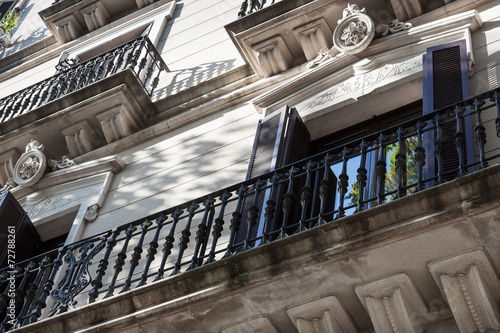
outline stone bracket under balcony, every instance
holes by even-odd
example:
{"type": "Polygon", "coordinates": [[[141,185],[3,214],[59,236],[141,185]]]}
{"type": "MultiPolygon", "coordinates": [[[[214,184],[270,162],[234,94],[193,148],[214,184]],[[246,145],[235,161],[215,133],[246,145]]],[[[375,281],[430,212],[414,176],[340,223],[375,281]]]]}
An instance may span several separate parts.
{"type": "MultiPolygon", "coordinates": [[[[49,29],[61,43],[66,43],[77,38],[82,36],[87,33],[93,31],[134,11],[156,1],[157,0],[122,0],[118,1],[110,0],[64,0],[55,3],[51,6],[40,12],[39,14],[49,29]]],[[[172,5],[175,6],[175,1],[172,1],[172,5]]]]}
{"type": "Polygon", "coordinates": [[[154,112],[155,108],[149,96],[138,79],[131,70],[126,70],[50,102],[29,112],[16,117],[7,122],[0,124],[0,139],[2,143],[2,151],[8,151],[12,149],[19,151],[24,151],[24,146],[33,138],[44,144],[46,155],[53,158],[66,154],[73,158],[80,156],[106,144],[131,134],[143,128],[147,120],[154,112]],[[109,126],[102,121],[112,119],[113,123],[109,126]]]}

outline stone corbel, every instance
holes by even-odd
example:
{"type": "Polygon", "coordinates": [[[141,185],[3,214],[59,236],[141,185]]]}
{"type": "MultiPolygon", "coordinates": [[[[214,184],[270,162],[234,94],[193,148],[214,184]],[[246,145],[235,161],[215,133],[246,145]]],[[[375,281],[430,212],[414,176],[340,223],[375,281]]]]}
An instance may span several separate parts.
{"type": "Polygon", "coordinates": [[[500,315],[498,302],[500,302],[500,282],[496,271],[486,253],[481,249],[477,249],[451,258],[429,264],[429,269],[434,279],[448,302],[454,317],[461,332],[483,332],[496,331],[500,330],[500,315]]]}
{"type": "Polygon", "coordinates": [[[260,43],[256,44],[251,47],[257,58],[260,66],[260,76],[269,77],[289,69],[293,63],[293,57],[285,42],[281,36],[274,36],[260,43]]]}
{"type": "Polygon", "coordinates": [[[407,275],[403,273],[362,286],[355,288],[356,293],[367,310],[373,323],[374,328],[376,333],[399,332],[423,332],[424,327],[431,319],[428,314],[427,308],[421,296],[407,275]]]}
{"type": "Polygon", "coordinates": [[[129,135],[139,130],[142,126],[141,119],[135,114],[130,113],[128,109],[121,105],[99,114],[95,116],[100,122],[107,143],[111,143],[129,135]]]}
{"type": "Polygon", "coordinates": [[[13,178],[14,174],[14,166],[16,162],[20,157],[19,153],[16,149],[12,149],[0,154],[0,185],[3,186],[7,185],[8,180],[13,178]]]}
{"type": "Polygon", "coordinates": [[[331,296],[306,303],[298,306],[292,307],[287,310],[287,313],[292,321],[295,325],[299,333],[353,333],[358,332],[356,327],[340,302],[335,296],[331,296]]]}
{"type": "Polygon", "coordinates": [[[333,44],[332,39],[333,34],[324,18],[320,18],[293,29],[293,31],[297,40],[301,46],[304,53],[308,61],[315,59],[320,51],[325,48],[327,49],[331,48],[333,44]]]}
{"type": "Polygon", "coordinates": [[[82,36],[84,31],[74,14],[68,16],[55,22],[54,23],[58,35],[58,39],[63,43],[66,43],[79,37],[82,36]]]}
{"type": "Polygon", "coordinates": [[[80,10],[80,11],[84,18],[86,24],[89,31],[92,31],[102,27],[109,22],[110,16],[108,12],[101,2],[96,2],[80,10]]]}
{"type": "Polygon", "coordinates": [[[69,152],[72,157],[76,157],[82,155],[91,151],[98,147],[99,143],[99,140],[94,130],[90,125],[87,120],[83,120],[61,131],[62,135],[65,137],[66,142],[69,152]]]}
{"type": "Polygon", "coordinates": [[[426,2],[423,0],[391,0],[391,3],[397,18],[402,21],[409,20],[423,14],[426,2]]]}
{"type": "Polygon", "coordinates": [[[266,317],[259,317],[228,327],[222,329],[220,333],[277,333],[278,331],[271,321],[266,317]]]}
{"type": "Polygon", "coordinates": [[[138,8],[142,8],[155,2],[157,0],[136,0],[136,3],[138,8]]]}

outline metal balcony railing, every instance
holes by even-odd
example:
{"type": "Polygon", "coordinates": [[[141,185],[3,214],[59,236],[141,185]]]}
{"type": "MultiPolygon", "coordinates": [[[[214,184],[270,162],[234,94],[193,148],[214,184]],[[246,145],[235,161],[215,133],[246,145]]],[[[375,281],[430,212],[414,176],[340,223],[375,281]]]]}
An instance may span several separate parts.
{"type": "Polygon", "coordinates": [[[247,181],[239,183],[208,195],[80,241],[67,245],[0,271],[0,331],[9,330],[76,307],[76,303],[81,304],[92,303],[144,285],[224,259],[251,248],[328,223],[333,223],[344,216],[397,199],[484,168],[499,158],[498,149],[486,150],[486,143],[498,148],[500,133],[500,88],[362,138],[247,181]],[[465,124],[473,122],[474,146],[468,146],[465,124]],[[456,153],[456,161],[450,165],[445,164],[445,156],[450,150],[456,153]],[[474,149],[474,160],[467,160],[466,149],[474,149]],[[488,118],[487,126],[483,126],[483,116],[488,118]],[[451,134],[444,135],[446,128],[451,129],[451,134]],[[349,185],[349,173],[355,181],[349,185]],[[431,171],[425,166],[435,164],[431,171]]]}
{"type": "Polygon", "coordinates": [[[242,4],[238,13],[238,17],[240,18],[253,13],[275,3],[276,0],[243,0],[242,4]],[[269,3],[266,7],[266,1],[269,1],[269,3]]]}
{"type": "Polygon", "coordinates": [[[0,123],[4,122],[31,111],[45,104],[62,97],[105,78],[109,77],[116,73],[126,69],[131,69],[140,81],[146,91],[151,95],[159,83],[159,76],[162,70],[168,71],[168,68],[154,46],[145,35],[135,39],[88,60],[83,62],[73,60],[60,63],[57,67],[58,73],[53,76],[6,97],[0,100],[0,123]]]}

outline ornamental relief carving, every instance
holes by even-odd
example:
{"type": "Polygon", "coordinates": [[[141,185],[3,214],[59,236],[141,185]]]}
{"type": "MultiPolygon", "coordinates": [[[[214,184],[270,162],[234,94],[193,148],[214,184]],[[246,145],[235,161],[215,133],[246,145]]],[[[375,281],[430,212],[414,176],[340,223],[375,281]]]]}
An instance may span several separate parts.
{"type": "Polygon", "coordinates": [[[43,152],[44,148],[44,145],[39,143],[37,140],[33,139],[27,145],[25,151],[19,158],[14,166],[12,183],[14,183],[22,187],[29,187],[37,183],[42,178],[46,171],[48,165],[52,171],[54,171],[70,167],[76,164],[65,156],[59,161],[48,159],[43,152]]]}
{"type": "Polygon", "coordinates": [[[416,68],[421,68],[422,64],[420,55],[416,57],[399,63],[391,64],[387,64],[370,72],[350,78],[332,86],[332,87],[320,94],[315,96],[304,104],[301,109],[306,110],[332,103],[336,98],[353,93],[357,93],[365,91],[387,80],[391,77],[403,74],[411,71],[416,68]]]}
{"type": "Polygon", "coordinates": [[[28,215],[32,220],[38,217],[47,212],[51,212],[52,213],[57,210],[63,208],[72,204],[82,202],[86,199],[98,194],[98,192],[93,192],[81,196],[71,197],[72,196],[60,197],[53,197],[46,199],[39,203],[31,207],[26,207],[25,210],[28,215]]]}
{"type": "Polygon", "coordinates": [[[396,19],[389,24],[379,24],[375,26],[374,21],[369,16],[365,14],[365,8],[361,9],[355,4],[352,5],[348,4],[348,7],[344,9],[342,19],[338,20],[338,24],[333,34],[333,41],[334,45],[331,49],[325,48],[321,49],[317,57],[307,64],[307,68],[311,69],[336,56],[340,52],[344,54],[356,54],[366,49],[375,37],[382,37],[409,29],[413,26],[409,23],[401,22],[396,19]]]}

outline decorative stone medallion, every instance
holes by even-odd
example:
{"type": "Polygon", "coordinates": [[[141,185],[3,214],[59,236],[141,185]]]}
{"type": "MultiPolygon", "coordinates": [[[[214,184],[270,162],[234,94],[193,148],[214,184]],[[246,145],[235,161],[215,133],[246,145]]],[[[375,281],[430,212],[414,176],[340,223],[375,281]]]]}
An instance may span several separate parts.
{"type": "Polygon", "coordinates": [[[333,38],[334,45],[340,52],[348,54],[353,54],[363,51],[371,42],[375,35],[375,25],[372,19],[368,15],[364,14],[365,10],[364,7],[361,11],[357,5],[353,4],[348,6],[343,12],[343,18],[338,21],[338,25],[334,31],[333,38]]]}
{"type": "Polygon", "coordinates": [[[14,182],[23,187],[28,187],[33,185],[41,179],[45,172],[47,165],[47,161],[46,157],[42,152],[44,148],[42,144],[35,140],[32,140],[26,147],[26,151],[21,155],[14,168],[14,182]]]}

